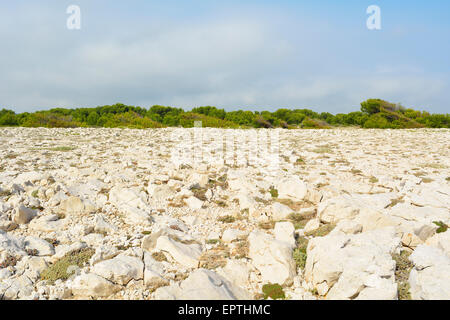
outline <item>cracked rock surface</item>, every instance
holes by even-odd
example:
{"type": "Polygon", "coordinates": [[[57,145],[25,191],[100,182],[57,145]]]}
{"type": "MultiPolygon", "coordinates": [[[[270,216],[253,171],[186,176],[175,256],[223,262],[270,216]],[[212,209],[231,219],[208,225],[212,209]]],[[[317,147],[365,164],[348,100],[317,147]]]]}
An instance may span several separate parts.
{"type": "Polygon", "coordinates": [[[345,129],[316,130],[271,130],[201,129],[201,142],[190,139],[198,135],[196,129],[163,128],[146,130],[94,128],[59,129],[33,128],[0,128],[0,299],[262,299],[264,284],[280,284],[287,299],[450,299],[450,129],[375,130],[345,129]],[[276,134],[277,140],[276,157],[278,161],[273,167],[274,153],[266,157],[250,142],[255,135],[276,134]],[[243,148],[244,153],[234,156],[225,139],[235,142],[236,149],[243,148]],[[174,150],[186,156],[173,162],[174,150]],[[176,140],[180,133],[188,140],[176,140]]]}

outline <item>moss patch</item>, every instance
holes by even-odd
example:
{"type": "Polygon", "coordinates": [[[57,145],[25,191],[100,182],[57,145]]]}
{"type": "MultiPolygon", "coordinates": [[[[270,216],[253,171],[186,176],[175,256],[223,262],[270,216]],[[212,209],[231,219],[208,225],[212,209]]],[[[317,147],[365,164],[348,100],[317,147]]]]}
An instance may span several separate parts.
{"type": "Polygon", "coordinates": [[[232,223],[236,221],[235,217],[228,215],[221,217],[218,218],[218,222],[219,221],[223,223],[232,223]]]}
{"type": "Polygon", "coordinates": [[[294,249],[293,254],[293,258],[296,263],[297,267],[303,270],[305,268],[307,257],[307,253],[308,239],[304,238],[305,237],[300,237],[297,241],[297,248],[294,249]]]}
{"type": "Polygon", "coordinates": [[[315,237],[322,237],[327,235],[334,229],[336,225],[334,224],[326,224],[319,227],[319,228],[313,231],[307,233],[304,235],[315,237]]]}
{"type": "Polygon", "coordinates": [[[398,300],[411,300],[410,290],[410,286],[408,281],[410,272],[413,266],[412,262],[408,259],[411,253],[407,251],[403,251],[399,254],[393,254],[392,257],[395,262],[396,262],[395,279],[398,286],[398,300]]]}
{"type": "Polygon", "coordinates": [[[441,221],[434,221],[433,223],[439,227],[436,231],[436,233],[442,233],[447,231],[448,229],[448,225],[441,221]]]}
{"type": "Polygon", "coordinates": [[[71,151],[76,149],[76,147],[68,146],[61,146],[57,147],[51,148],[49,150],[53,151],[62,152],[66,152],[71,151]]]}
{"type": "Polygon", "coordinates": [[[66,280],[73,274],[67,269],[71,266],[76,266],[80,268],[84,266],[89,260],[95,252],[95,250],[91,248],[86,248],[71,252],[67,254],[63,257],[51,265],[41,273],[41,279],[46,280],[53,284],[57,279],[66,280]]]}
{"type": "Polygon", "coordinates": [[[152,253],[153,260],[154,259],[159,262],[166,261],[167,261],[167,259],[164,253],[162,252],[156,252],[152,253]]]}
{"type": "Polygon", "coordinates": [[[281,299],[286,299],[285,294],[281,285],[277,284],[272,284],[271,283],[263,285],[262,290],[264,295],[264,299],[268,299],[269,297],[274,300],[281,299]]]}
{"type": "Polygon", "coordinates": [[[273,199],[274,198],[278,198],[278,190],[276,189],[272,186],[273,187],[270,187],[269,191],[273,199]]]}

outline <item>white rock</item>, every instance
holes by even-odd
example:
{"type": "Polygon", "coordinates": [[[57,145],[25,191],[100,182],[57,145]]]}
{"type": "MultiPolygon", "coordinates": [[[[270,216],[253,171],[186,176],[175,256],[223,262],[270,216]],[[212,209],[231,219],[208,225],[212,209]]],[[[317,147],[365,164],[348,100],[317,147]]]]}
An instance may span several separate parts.
{"type": "Polygon", "coordinates": [[[433,247],[440,249],[449,257],[450,257],[450,230],[446,230],[448,231],[441,233],[437,233],[432,237],[428,239],[427,238],[426,244],[433,247]]]}
{"type": "Polygon", "coordinates": [[[145,266],[144,271],[144,285],[147,287],[152,287],[159,286],[166,283],[167,281],[163,276],[165,270],[163,264],[153,259],[149,252],[144,252],[144,262],[145,266]]]}
{"type": "Polygon", "coordinates": [[[126,285],[131,279],[138,280],[143,280],[143,275],[144,265],[141,259],[121,254],[112,259],[99,262],[92,267],[92,272],[114,283],[122,285],[126,285]]]}
{"type": "Polygon", "coordinates": [[[94,229],[96,232],[110,234],[115,232],[119,229],[114,225],[112,224],[107,222],[101,215],[96,215],[94,223],[95,223],[94,229]]]}
{"type": "Polygon", "coordinates": [[[278,202],[274,202],[271,207],[272,215],[273,220],[277,221],[278,220],[283,220],[288,218],[294,211],[289,207],[285,205],[278,202]]]}
{"type": "Polygon", "coordinates": [[[190,276],[179,284],[177,283],[170,286],[157,289],[154,294],[155,300],[246,300],[250,299],[250,295],[244,290],[232,284],[232,283],[211,270],[199,269],[191,273],[190,276]]]}
{"type": "Polygon", "coordinates": [[[96,210],[95,204],[94,204],[88,200],[85,200],[78,197],[72,196],[62,201],[60,205],[60,209],[64,212],[68,214],[87,214],[95,212],[96,210]]]}
{"type": "Polygon", "coordinates": [[[76,277],[73,281],[71,288],[72,292],[75,296],[88,297],[107,297],[119,291],[120,287],[102,277],[92,273],[88,273],[76,277]]]}
{"type": "Polygon", "coordinates": [[[15,209],[15,213],[13,219],[17,224],[26,224],[30,222],[37,214],[36,210],[35,210],[28,208],[21,204],[15,209]]]}
{"type": "Polygon", "coordinates": [[[365,299],[369,298],[378,299],[397,299],[397,287],[394,276],[395,268],[395,263],[392,259],[391,254],[398,251],[400,247],[400,238],[396,237],[394,227],[390,227],[354,235],[347,235],[341,232],[333,233],[323,237],[318,237],[310,240],[307,250],[307,260],[305,268],[305,278],[311,285],[317,289],[320,295],[327,295],[327,299],[354,299],[360,296],[365,299]]]}
{"type": "Polygon", "coordinates": [[[198,210],[202,208],[203,202],[199,199],[194,196],[192,196],[188,198],[183,201],[188,205],[189,208],[193,210],[198,210]]]}
{"type": "Polygon", "coordinates": [[[319,229],[320,225],[320,220],[316,218],[317,219],[313,219],[307,222],[304,228],[304,232],[307,233],[312,232],[318,229],[319,229]]]}
{"type": "Polygon", "coordinates": [[[278,283],[280,285],[292,283],[293,278],[296,273],[295,263],[292,257],[292,247],[285,242],[277,241],[270,236],[263,232],[255,230],[250,234],[248,239],[249,243],[249,256],[252,260],[254,265],[261,273],[262,278],[264,282],[278,283]]]}
{"type": "Polygon", "coordinates": [[[295,229],[294,225],[290,222],[278,222],[275,224],[274,231],[275,239],[279,241],[285,242],[291,246],[293,248],[295,248],[296,244],[295,235],[295,229]]]}
{"type": "Polygon", "coordinates": [[[246,235],[246,232],[238,229],[228,229],[223,232],[222,239],[223,242],[230,243],[233,241],[238,239],[246,235]]]}
{"type": "Polygon", "coordinates": [[[299,178],[294,176],[285,179],[278,183],[277,187],[278,193],[278,199],[289,199],[295,201],[300,201],[304,199],[307,193],[307,187],[306,183],[299,178]]]}
{"type": "Polygon", "coordinates": [[[419,245],[414,251],[409,258],[414,265],[409,278],[411,297],[416,300],[450,300],[450,258],[440,249],[424,245],[419,245]]]}
{"type": "Polygon", "coordinates": [[[184,244],[176,241],[172,239],[167,236],[160,236],[157,240],[155,249],[160,251],[164,251],[170,254],[172,258],[182,265],[190,268],[194,268],[198,267],[198,260],[201,254],[202,250],[200,245],[194,244],[184,244]]]}
{"type": "Polygon", "coordinates": [[[228,279],[237,286],[241,286],[245,287],[249,285],[249,273],[250,275],[248,264],[243,261],[239,260],[229,259],[225,267],[217,269],[217,273],[228,279]]]}
{"type": "Polygon", "coordinates": [[[52,244],[48,243],[46,240],[31,236],[27,236],[25,239],[24,243],[25,245],[25,249],[32,250],[37,250],[37,255],[40,256],[51,256],[55,254],[55,250],[52,244]]]}

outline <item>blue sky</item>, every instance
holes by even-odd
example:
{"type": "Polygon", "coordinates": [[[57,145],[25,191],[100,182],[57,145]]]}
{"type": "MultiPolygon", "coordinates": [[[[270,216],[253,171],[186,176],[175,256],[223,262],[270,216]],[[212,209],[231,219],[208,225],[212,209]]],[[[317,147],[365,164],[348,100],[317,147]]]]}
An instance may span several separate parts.
{"type": "Polygon", "coordinates": [[[145,107],[157,104],[188,108],[204,105],[213,105],[227,109],[274,110],[278,108],[307,108],[335,113],[358,110],[360,102],[368,98],[381,98],[410,107],[448,114],[450,107],[450,1],[427,1],[330,1],[249,0],[245,1],[179,0],[153,1],[60,0],[46,1],[19,0],[0,3],[0,106],[20,112],[59,107],[90,107],[118,102],[145,107]],[[81,7],[81,30],[68,30],[66,8],[73,4],[81,7]],[[381,30],[368,30],[366,8],[374,4],[381,8],[381,30]]]}

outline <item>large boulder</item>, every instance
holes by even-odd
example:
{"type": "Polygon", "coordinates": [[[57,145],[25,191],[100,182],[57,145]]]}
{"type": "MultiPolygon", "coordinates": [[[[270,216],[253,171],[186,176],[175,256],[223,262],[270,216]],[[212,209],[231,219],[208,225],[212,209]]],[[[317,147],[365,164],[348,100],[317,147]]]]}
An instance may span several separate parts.
{"type": "Polygon", "coordinates": [[[175,261],[186,267],[190,268],[194,268],[198,267],[199,259],[202,252],[201,246],[197,244],[186,244],[176,241],[171,238],[167,236],[160,236],[157,240],[155,249],[169,253],[175,261]]]}
{"type": "Polygon", "coordinates": [[[121,287],[109,281],[102,277],[92,273],[84,274],[78,276],[73,280],[71,288],[73,295],[81,297],[107,297],[119,291],[121,287]]]}
{"type": "Polygon", "coordinates": [[[137,257],[133,257],[121,254],[114,258],[109,260],[102,261],[94,265],[92,272],[114,283],[122,285],[126,285],[131,280],[143,280],[143,275],[144,265],[141,259],[137,257]]]}
{"type": "Polygon", "coordinates": [[[119,211],[123,212],[125,216],[125,220],[130,224],[142,223],[146,225],[150,224],[151,220],[150,213],[151,209],[145,201],[145,197],[135,188],[127,188],[116,186],[110,190],[109,195],[109,202],[116,206],[119,211]]]}
{"type": "Polygon", "coordinates": [[[249,243],[249,256],[252,260],[254,265],[261,273],[264,282],[277,283],[281,285],[286,284],[291,284],[296,273],[296,268],[295,263],[292,257],[292,248],[290,244],[284,241],[279,241],[264,232],[256,230],[250,234],[248,239],[249,243]]]}
{"type": "Polygon", "coordinates": [[[390,227],[353,235],[340,232],[333,232],[326,236],[314,238],[309,242],[307,250],[307,259],[305,269],[305,279],[317,290],[320,295],[325,296],[329,299],[397,299],[397,286],[395,282],[395,262],[390,255],[398,251],[400,247],[400,238],[396,236],[394,227],[390,227]]]}
{"type": "Polygon", "coordinates": [[[22,204],[20,204],[16,209],[15,207],[15,212],[13,217],[13,221],[18,224],[27,224],[37,215],[37,211],[26,207],[22,204]]]}
{"type": "Polygon", "coordinates": [[[72,196],[62,201],[61,202],[59,208],[64,212],[67,214],[87,214],[92,213],[96,211],[96,206],[91,201],[83,199],[80,198],[75,196],[72,196]]]}
{"type": "Polygon", "coordinates": [[[411,297],[416,300],[450,300],[450,257],[446,255],[443,251],[437,248],[425,245],[419,245],[414,251],[409,258],[414,265],[409,278],[411,297]]]}
{"type": "Polygon", "coordinates": [[[55,254],[55,250],[52,244],[43,239],[31,236],[27,236],[24,241],[25,249],[28,250],[35,251],[37,256],[51,256],[55,254]]]}
{"type": "Polygon", "coordinates": [[[271,207],[272,217],[272,219],[276,221],[281,220],[283,220],[289,218],[290,215],[294,213],[294,211],[289,207],[285,205],[278,202],[274,202],[271,207]]]}
{"type": "Polygon", "coordinates": [[[158,288],[154,294],[155,299],[160,300],[246,300],[250,299],[250,295],[243,289],[233,284],[225,278],[210,270],[202,269],[198,269],[191,273],[189,277],[180,283],[176,283],[170,286],[158,288]]]}
{"type": "Polygon", "coordinates": [[[277,187],[278,193],[278,198],[283,199],[289,199],[293,201],[302,201],[307,194],[307,187],[306,183],[299,178],[294,176],[284,179],[278,183],[277,187]]]}
{"type": "Polygon", "coordinates": [[[317,212],[318,216],[322,222],[327,223],[336,223],[344,219],[353,219],[358,215],[360,211],[360,207],[354,200],[350,195],[345,194],[329,199],[323,202],[319,203],[317,212]]]}

